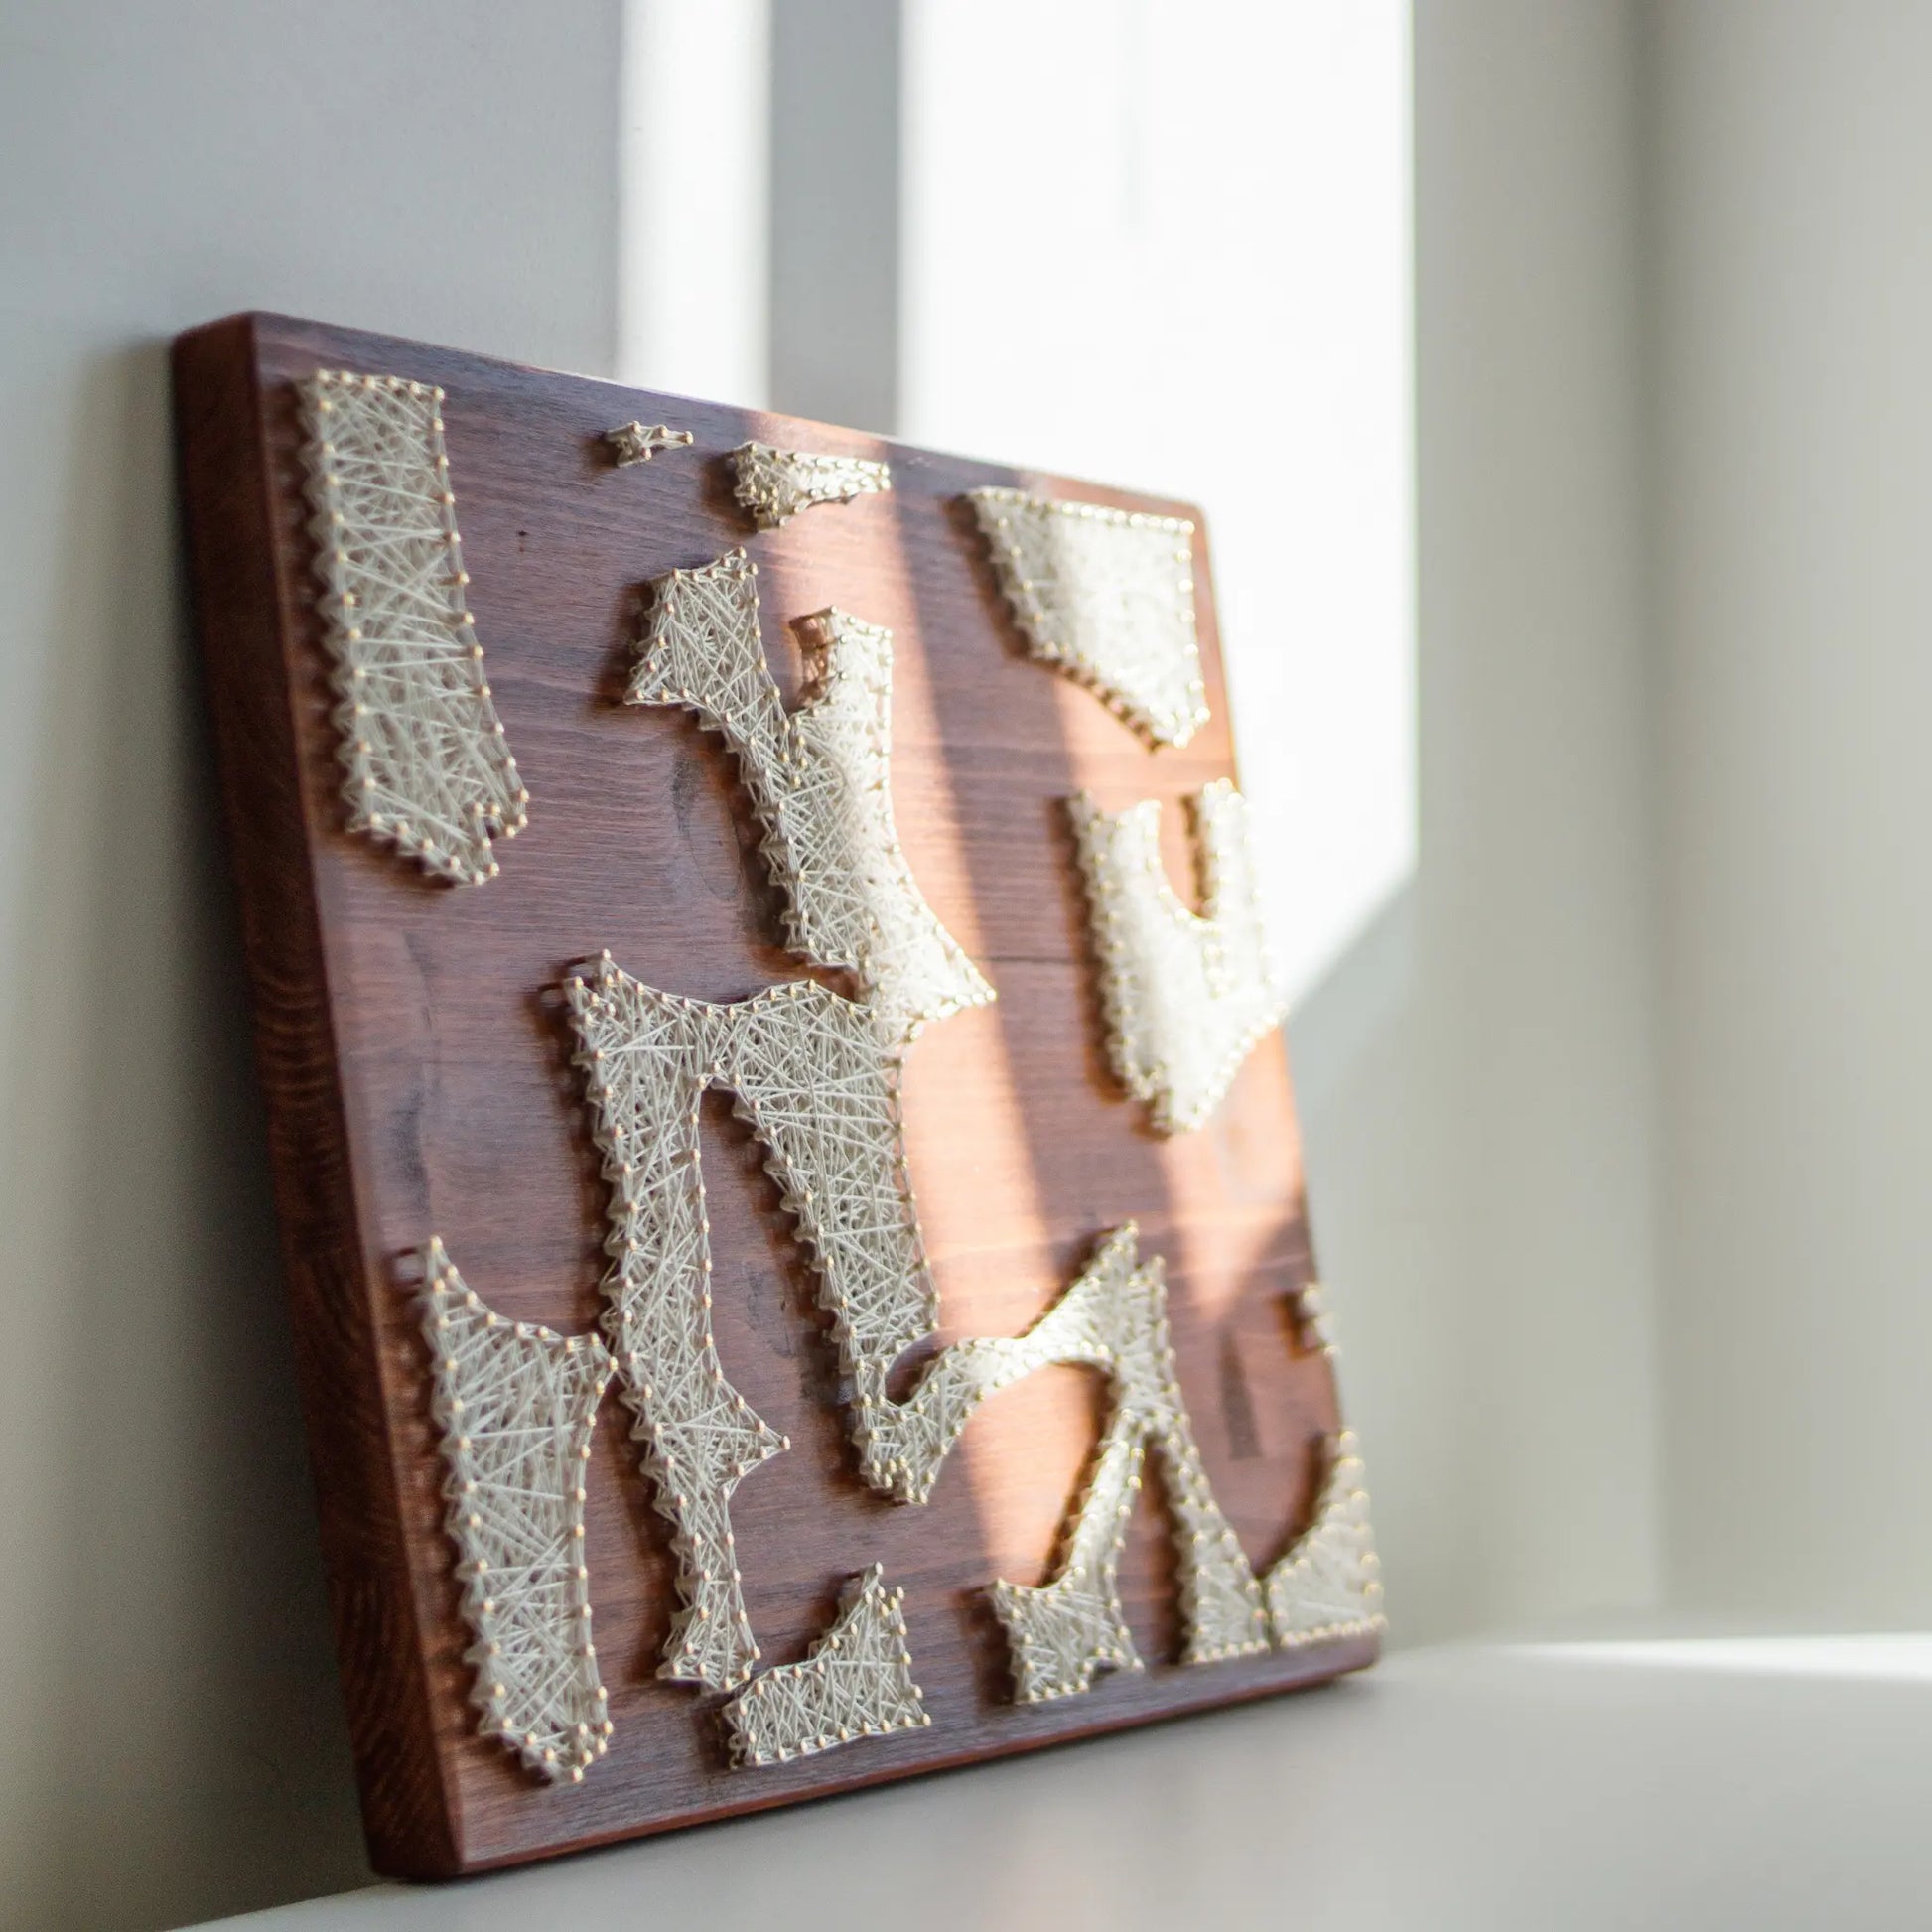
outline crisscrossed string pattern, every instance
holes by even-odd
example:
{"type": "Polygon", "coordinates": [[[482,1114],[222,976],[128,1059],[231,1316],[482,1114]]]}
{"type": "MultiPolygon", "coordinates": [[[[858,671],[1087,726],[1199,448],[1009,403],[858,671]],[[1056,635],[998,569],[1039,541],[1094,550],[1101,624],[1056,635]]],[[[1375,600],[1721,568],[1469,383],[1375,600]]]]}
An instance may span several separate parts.
{"type": "Polygon", "coordinates": [[[788,1761],[856,1740],[930,1725],[919,1686],[912,1680],[901,1589],[885,1587],[882,1567],[876,1564],[846,1586],[835,1620],[802,1662],[775,1667],[759,1675],[725,1708],[734,1761],[740,1765],[761,1766],[788,1761]]]}
{"type": "Polygon", "coordinates": [[[656,1509],[671,1523],[680,1600],[658,1675],[727,1689],[747,1678],[759,1655],[743,1601],[729,1502],[740,1478],[789,1444],[758,1416],[725,1375],[712,1330],[712,1261],[699,1148],[699,1101],[717,1071],[707,1015],[718,1010],[646,988],[620,972],[608,956],[565,982],[609,1195],[605,1320],[656,1509]]]}
{"type": "Polygon", "coordinates": [[[1192,560],[1193,524],[1188,520],[1037,496],[1013,488],[985,487],[968,493],[1013,616],[1033,657],[1063,671],[1090,690],[1155,746],[1183,746],[1209,717],[1197,638],[1192,560]]]}
{"type": "Polygon", "coordinates": [[[713,1009],[713,1048],[720,1078],[768,1151],[767,1167],[821,1276],[821,1303],[833,1318],[835,1338],[861,1407],[885,1400],[885,1378],[894,1361],[936,1328],[937,1310],[901,1142],[897,1055],[875,1013],[809,980],[773,988],[735,1007],[713,1009]]]}
{"type": "Polygon", "coordinates": [[[1329,1466],[1311,1526],[1267,1574],[1266,1588],[1271,1620],[1278,1644],[1291,1649],[1353,1636],[1379,1634],[1387,1628],[1379,1560],[1374,1545],[1364,1471],[1354,1431],[1343,1429],[1327,1439],[1323,1451],[1329,1466]]]}
{"type": "Polygon", "coordinates": [[[898,1056],[872,1012],[813,982],[793,982],[727,1006],[662,993],[631,978],[607,957],[566,983],[612,1189],[612,1333],[660,1506],[674,1523],[687,1614],[679,1618],[664,1671],[728,1687],[746,1676],[759,1654],[745,1617],[729,1517],[732,1487],[775,1441],[727,1382],[710,1340],[708,1229],[696,1135],[700,1095],[709,1084],[726,1088],[767,1152],[767,1166],[811,1255],[852,1394],[854,1431],[866,1479],[900,1500],[922,1501],[969,1417],[986,1397],[1049,1363],[1088,1363],[1109,1373],[1116,1401],[1059,1578],[1041,1589],[999,1586],[996,1602],[1012,1637],[1020,1695],[1033,1700],[1088,1689],[1097,1668],[1137,1666],[1113,1588],[1124,1526],[1149,1446],[1162,1457],[1180,1561],[1186,1662],[1204,1662],[1267,1647],[1269,1626],[1259,1584],[1213,1496],[1174,1373],[1161,1261],[1140,1261],[1134,1227],[1116,1231],[1068,1293],[1025,1336],[969,1339],[940,1353],[902,1404],[888,1398],[887,1372],[906,1350],[936,1332],[937,1309],[902,1152],[896,1085],[898,1056]]]}
{"type": "Polygon", "coordinates": [[[507,746],[465,594],[467,583],[443,431],[441,388],[400,378],[323,370],[299,387],[309,439],[303,451],[323,590],[320,599],[338,700],[335,714],[350,827],[388,841],[441,878],[475,885],[498,874],[491,836],[512,837],[525,825],[529,798],[507,746]]]}
{"type": "Polygon", "coordinates": [[[1214,1498],[1176,1377],[1168,1320],[1163,1262],[1157,1257],[1140,1260],[1136,1225],[1129,1223],[1104,1237],[1091,1263],[1039,1326],[1059,1326],[1056,1360],[1088,1361],[1107,1370],[1113,1403],[1084,1492],[1065,1537],[1063,1561],[1051,1583],[1035,1587],[995,1583],[992,1603],[1009,1639],[1017,1699],[1036,1703],[1086,1692],[1100,1671],[1143,1668],[1118,1597],[1117,1570],[1148,1450],[1160,1456],[1178,1563],[1185,1663],[1201,1663],[1266,1651],[1271,1636],[1264,1593],[1235,1534],[1214,1498]]]}
{"type": "Polygon", "coordinates": [[[889,464],[870,460],[785,450],[750,441],[732,453],[737,500],[759,529],[775,528],[803,510],[816,505],[849,502],[867,494],[889,492],[892,486],[889,464]]]}
{"type": "MultiPolygon", "coordinates": [[[[774,1451],[724,1377],[710,1340],[708,1230],[697,1137],[699,1100],[707,1085],[726,1089],[766,1150],[767,1166],[810,1253],[858,1413],[863,1469],[876,1486],[891,1489],[892,1476],[866,1448],[867,1420],[886,1403],[886,1376],[895,1360],[936,1328],[937,1310],[903,1154],[897,1100],[898,1053],[876,1013],[810,981],[790,982],[729,1006],[659,992],[625,974],[607,956],[565,982],[611,1192],[613,1269],[606,1284],[623,1330],[611,1329],[630,1399],[659,1459],[686,1416],[706,1415],[706,1439],[723,1447],[689,1464],[693,1479],[657,1488],[699,1558],[729,1547],[728,1494],[756,1440],[774,1451]]],[[[692,1583],[737,1593],[735,1576],[703,1561],[692,1583]]],[[[757,1656],[747,1630],[738,1675],[757,1656]]]]}
{"type": "Polygon", "coordinates": [[[1255,1044],[1281,1022],[1288,1001],[1264,931],[1247,802],[1230,782],[1217,779],[1192,800],[1194,842],[1201,874],[1204,913],[1198,916],[1177,899],[1159,853],[1160,800],[1142,800],[1118,813],[1104,812],[1084,791],[1068,801],[1093,924],[1111,1063],[1127,1092],[1148,1104],[1152,1125],[1164,1135],[1191,1131],[1210,1115],[1255,1044]]]}
{"type": "Polygon", "coordinates": [[[467,1652],[482,1734],[497,1737],[543,1778],[581,1781],[613,1731],[594,1648],[585,1537],[586,1474],[594,1416],[614,1365],[595,1337],[564,1337],[536,1324],[504,1321],[466,1286],[440,1240],[433,1239],[424,1254],[423,1325],[432,1360],[432,1408],[446,1469],[447,1529],[457,1548],[465,1616],[474,1640],[467,1652]]]}
{"type": "MultiPolygon", "coordinates": [[[[1123,1533],[1150,1451],[1160,1459],[1176,1544],[1188,1664],[1381,1629],[1380,1585],[1352,1434],[1336,1436],[1315,1522],[1260,1580],[1213,1496],[1176,1379],[1160,1259],[1140,1260],[1132,1224],[1105,1239],[1093,1264],[1026,1335],[970,1339],[940,1353],[904,1403],[887,1398],[887,1371],[938,1321],[899,1131],[898,1082],[905,1047],[924,1023],[994,994],[924,901],[898,842],[890,796],[892,634],[832,609],[805,623],[814,683],[798,713],[786,714],[761,647],[755,568],[741,552],[661,581],[630,701],[685,704],[728,738],[758,804],[799,951],[857,971],[869,994],[861,1006],[805,981],[725,1008],[655,992],[602,961],[566,983],[611,1197],[606,1318],[656,1505],[672,1522],[681,1601],[659,1675],[742,1691],[726,1710],[736,1762],[765,1764],[929,1721],[911,1677],[900,1591],[885,1589],[878,1565],[854,1582],[808,1659],[751,1678],[759,1653],[745,1610],[729,1505],[739,1479],[787,1445],[727,1381],[711,1334],[711,1255],[697,1132],[702,1091],[725,1086],[758,1134],[818,1273],[850,1385],[865,1474],[889,1494],[921,1501],[979,1402],[1048,1363],[1085,1363],[1108,1375],[1113,1406],[1050,1584],[993,1587],[1023,1701],[1082,1693],[1102,1670],[1141,1668],[1117,1598],[1123,1533]]],[[[451,1504],[483,1725],[545,1776],[581,1779],[612,1731],[591,1642],[582,1464],[612,1357],[594,1340],[501,1321],[467,1290],[435,1242],[426,1297],[451,1504]]],[[[1158,864],[1158,803],[1110,816],[1071,800],[1108,962],[1117,1066],[1169,1132],[1206,1115],[1257,1035],[1279,1018],[1260,927],[1243,801],[1223,783],[1196,800],[1208,916],[1178,905],[1158,864]]],[[[320,376],[311,387],[312,424],[344,434],[332,381],[375,402],[369,461],[400,474],[410,403],[422,403],[440,544],[399,521],[382,567],[350,554],[343,447],[316,430],[317,499],[336,535],[330,566],[353,790],[375,789],[378,725],[428,693],[421,675],[436,654],[348,648],[414,637],[365,615],[376,602],[436,599],[395,566],[422,567],[454,613],[469,676],[428,695],[479,700],[484,772],[508,781],[501,809],[472,798],[463,816],[370,811],[366,824],[455,878],[489,877],[488,833],[515,831],[525,802],[471,633],[436,391],[394,379],[320,376]],[[465,819],[482,846],[458,850],[465,819]]],[[[1185,522],[1019,499],[1042,509],[1058,580],[1015,580],[1041,612],[1104,618],[1151,662],[1150,600],[1183,604],[1193,685],[1108,682],[1076,636],[1062,658],[1160,742],[1182,743],[1202,718],[1185,522]],[[1107,548],[1126,529],[1146,580],[1105,589],[1107,548]],[[1169,545],[1167,576],[1154,568],[1150,529],[1169,545]]],[[[420,797],[423,742],[460,766],[440,726],[391,759],[420,797]]],[[[377,475],[367,493],[408,495],[377,475]]]]}
{"type": "Polygon", "coordinates": [[[907,1040],[929,1022],[993,999],[994,991],[926,903],[898,840],[890,787],[892,633],[834,609],[819,613],[801,627],[815,679],[798,713],[785,712],[761,641],[756,568],[741,548],[697,570],[672,572],[657,581],[639,663],[625,696],[629,703],[688,706],[731,747],[763,828],[763,857],[785,897],[789,944],[809,960],[856,971],[874,1008],[907,1040]]]}

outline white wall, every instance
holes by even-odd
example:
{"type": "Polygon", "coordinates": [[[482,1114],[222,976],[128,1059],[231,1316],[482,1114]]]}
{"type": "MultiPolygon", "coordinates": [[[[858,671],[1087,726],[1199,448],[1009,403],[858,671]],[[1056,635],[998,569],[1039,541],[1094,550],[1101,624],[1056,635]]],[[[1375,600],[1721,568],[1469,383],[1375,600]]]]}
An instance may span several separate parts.
{"type": "Polygon", "coordinates": [[[1932,232],[1926,191],[1932,180],[1932,7],[1881,0],[1703,0],[1653,9],[1651,49],[1656,284],[1660,731],[1665,756],[1663,904],[1669,1526],[1673,1594],[1700,1609],[1861,1626],[1925,1622],[1932,1596],[1932,1230],[1926,1175],[1932,1173],[1932,874],[1923,852],[1932,806],[1932,232]]]}
{"type": "Polygon", "coordinates": [[[914,440],[1191,499],[1205,509],[1244,784],[1264,829],[1261,870],[1276,950],[1294,992],[1310,987],[1413,876],[1416,844],[1409,4],[1404,0],[923,0],[907,15],[901,430],[914,440]]]}
{"type": "Polygon", "coordinates": [[[623,0],[620,226],[603,244],[615,248],[620,272],[617,376],[637,386],[758,407],[769,406],[770,320],[771,0],[623,0]]]}
{"type": "Polygon", "coordinates": [[[1415,885],[1300,1004],[1290,1026],[1317,1238],[1344,1321],[1343,1373],[1365,1436],[1398,1640],[1409,1641],[1652,1602],[1660,1586],[1655,1381],[1652,940],[1641,486],[1637,40],[1632,9],[1606,0],[1422,0],[1415,18],[1421,842],[1415,885]]]}
{"type": "Polygon", "coordinates": [[[243,993],[177,566],[166,342],[180,328],[244,307],[272,307],[569,367],[608,368],[614,348],[618,25],[616,0],[537,8],[509,0],[200,0],[194,5],[11,0],[0,30],[0,575],[8,593],[0,649],[0,976],[6,990],[0,1176],[0,1491],[7,1512],[0,1563],[0,1915],[12,1926],[149,1927],[360,1881],[365,1869],[325,1613],[244,1025],[243,993]]]}

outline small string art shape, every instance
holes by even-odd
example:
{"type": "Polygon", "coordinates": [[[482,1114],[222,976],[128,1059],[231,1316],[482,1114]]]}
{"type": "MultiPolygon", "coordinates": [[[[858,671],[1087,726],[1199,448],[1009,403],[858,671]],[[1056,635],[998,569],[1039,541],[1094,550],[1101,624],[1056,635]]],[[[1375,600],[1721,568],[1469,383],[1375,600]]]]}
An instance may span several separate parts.
{"type": "Polygon", "coordinates": [[[1217,779],[1190,801],[1204,913],[1196,915],[1175,896],[1160,856],[1161,801],[1144,799],[1118,813],[1104,812],[1084,791],[1068,802],[1093,921],[1110,1061],[1124,1088],[1150,1108],[1151,1125],[1167,1136],[1191,1131],[1208,1117],[1257,1043],[1281,1022],[1288,1002],[1264,930],[1247,802],[1230,782],[1217,779]]]}
{"type": "Polygon", "coordinates": [[[846,1585],[835,1620],[800,1663],[771,1668],[759,1676],[725,1708],[734,1762],[747,1766],[763,1766],[792,1760],[864,1738],[930,1725],[919,1686],[913,1681],[903,1613],[903,1590],[884,1587],[882,1567],[876,1564],[846,1585]]]}
{"type": "Polygon", "coordinates": [[[849,502],[867,494],[891,492],[890,467],[885,462],[784,450],[750,441],[732,453],[737,499],[759,529],[774,529],[803,510],[816,505],[849,502]]]}
{"type": "Polygon", "coordinates": [[[1309,1282],[1293,1297],[1292,1310],[1299,1337],[1303,1345],[1332,1359],[1339,1351],[1334,1317],[1327,1301],[1325,1288],[1319,1282],[1309,1282]]]}
{"type": "Polygon", "coordinates": [[[1147,1452],[1159,1456],[1178,1567],[1184,1663],[1198,1664],[1267,1651],[1272,1637],[1264,1592],[1235,1533],[1215,1500],[1178,1384],[1167,1313],[1164,1264],[1159,1257],[1139,1258],[1136,1224],[1128,1223],[1103,1238],[1091,1263],[1041,1323],[1065,1327],[1057,1359],[1101,1366],[1110,1377],[1112,1406],[1087,1484],[1064,1540],[1064,1557],[1057,1575],[1043,1586],[993,1585],[993,1607],[1008,1636],[1018,1701],[1041,1702],[1087,1692],[1101,1670],[1138,1671],[1143,1667],[1117,1595],[1118,1567],[1147,1452]]]}
{"type": "Polygon", "coordinates": [[[785,898],[791,947],[816,964],[852,968],[894,1035],[908,1041],[925,1024],[996,998],[992,988],[927,905],[898,840],[891,794],[892,632],[832,608],[800,626],[811,678],[799,710],[786,713],[761,642],[756,564],[738,549],[702,568],[659,578],[627,703],[687,706],[732,749],[763,829],[763,856],[785,898]]]}
{"type": "MultiPolygon", "coordinates": [[[[1355,1432],[1343,1427],[1323,1441],[1324,1479],[1310,1526],[1265,1577],[1272,1627],[1282,1648],[1299,1648],[1311,1643],[1381,1633],[1387,1628],[1379,1560],[1374,1545],[1368,1494],[1355,1432]]],[[[1317,1350],[1333,1364],[1339,1353],[1337,1319],[1322,1284],[1310,1281],[1290,1299],[1301,1345],[1317,1350]]]]}
{"type": "Polygon", "coordinates": [[[1008,603],[1032,656],[1072,676],[1156,746],[1183,747],[1209,717],[1197,639],[1192,557],[1193,523],[1183,519],[1048,498],[1010,488],[984,487],[968,493],[1008,603]]]}
{"type": "Polygon", "coordinates": [[[441,878],[476,885],[497,875],[492,837],[512,838],[526,823],[529,798],[507,746],[465,594],[468,585],[445,447],[442,388],[396,377],[322,371],[299,386],[308,439],[302,453],[323,589],[319,599],[338,701],[335,713],[350,827],[389,842],[441,878]]]}
{"type": "Polygon", "coordinates": [[[612,447],[615,467],[627,467],[649,462],[655,454],[692,445],[695,439],[692,431],[674,430],[663,424],[646,426],[635,420],[604,432],[603,440],[612,447]]]}
{"type": "Polygon", "coordinates": [[[432,1358],[432,1407],[445,1467],[446,1527],[457,1549],[465,1618],[474,1640],[467,1652],[482,1734],[498,1738],[544,1779],[578,1781],[605,1750],[612,1728],[593,1642],[585,1536],[586,1468],[595,1414],[614,1364],[596,1337],[565,1337],[539,1325],[503,1320],[466,1286],[439,1238],[424,1251],[423,1327],[432,1358]]]}
{"type": "Polygon", "coordinates": [[[1387,1628],[1379,1560],[1374,1544],[1364,1472],[1354,1432],[1343,1428],[1324,1444],[1327,1471],[1311,1525],[1265,1577],[1270,1619],[1277,1643],[1286,1650],[1350,1637],[1382,1633],[1387,1628]]]}

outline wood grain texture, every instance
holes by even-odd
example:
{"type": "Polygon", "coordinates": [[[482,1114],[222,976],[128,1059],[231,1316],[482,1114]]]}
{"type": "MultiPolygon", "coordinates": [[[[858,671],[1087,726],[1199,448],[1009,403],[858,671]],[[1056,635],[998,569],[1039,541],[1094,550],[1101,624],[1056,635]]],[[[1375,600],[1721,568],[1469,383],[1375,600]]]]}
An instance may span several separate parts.
{"type": "Polygon", "coordinates": [[[1197,540],[1201,634],[1212,722],[1183,750],[1152,753],[1089,695],[1022,654],[960,493],[999,483],[1199,518],[1185,506],[938,456],[824,427],[498,364],[427,346],[255,315],[193,331],[175,348],[184,495],[250,971],[304,1401],[372,1860],[385,1873],[441,1876],[933,1769],[1317,1681],[1371,1661],[1371,1641],[1180,1669],[1171,1560],[1152,1494],[1133,1524],[1120,1585],[1148,1668],[1056,1705],[1015,1707],[986,1585],[1039,1581],[1094,1438],[1102,1391],[1086,1371],[1053,1368],[986,1404],[921,1508],[885,1503],[860,1484],[837,1406],[837,1361],[791,1227],[746,1129],[710,1094],[704,1124],[720,1353],[735,1384],[794,1448],[746,1479],[732,1506],[750,1613],[767,1663],[798,1657],[830,1617],[841,1582],[875,1560],[900,1586],[932,1726],[764,1770],[728,1769],[716,1697],[654,1678],[674,1599],[669,1553],[613,1397],[597,1423],[587,1525],[598,1644],[616,1725],[611,1753],[580,1787],[541,1787],[474,1729],[423,1350],[403,1259],[439,1233],[473,1286],[503,1313],[585,1333],[598,1319],[605,1196],[554,990],[567,967],[606,948],[642,981],[715,1001],[797,976],[731,759],[683,713],[621,706],[641,586],[743,542],[759,565],[767,647],[789,698],[800,674],[785,623],[833,603],[896,633],[894,796],[901,837],[927,900],[999,988],[999,1002],[932,1027],[912,1049],[904,1088],[908,1150],[947,1337],[1017,1331],[1059,1295],[1100,1233],[1132,1217],[1168,1266],[1178,1368],[1217,1496],[1259,1567],[1305,1523],[1336,1402],[1326,1361],[1297,1348],[1287,1298],[1312,1275],[1297,1130],[1280,1037],[1255,1052],[1203,1130],[1163,1143],[1107,1073],[1064,798],[1084,785],[1108,808],[1161,796],[1169,866],[1193,897],[1180,798],[1234,769],[1204,534],[1197,540]],[[490,885],[452,890],[345,828],[302,484],[294,382],[326,366],[440,382],[473,610],[532,816],[490,885]],[[755,534],[731,502],[724,453],[749,439],[890,460],[895,490],[755,534]],[[619,471],[598,438],[630,417],[692,430],[696,446],[619,471]]]}

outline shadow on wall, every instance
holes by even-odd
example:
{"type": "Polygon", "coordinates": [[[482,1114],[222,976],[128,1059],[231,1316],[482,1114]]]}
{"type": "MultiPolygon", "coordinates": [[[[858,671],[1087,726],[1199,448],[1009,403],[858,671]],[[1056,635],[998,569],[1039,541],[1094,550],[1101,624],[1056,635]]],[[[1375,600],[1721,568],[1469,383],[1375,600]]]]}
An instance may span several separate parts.
{"type": "Polygon", "coordinates": [[[1449,1148],[1430,1129],[1430,1040],[1420,942],[1419,886],[1414,876],[1389,897],[1296,1005],[1288,1023],[1291,1062],[1305,1142],[1313,1248],[1337,1322],[1342,1415],[1362,1438],[1378,1543],[1387,1576],[1391,1643],[1399,1647],[1464,1634],[1482,1621],[1480,1558],[1466,1527],[1479,1516],[1480,1453],[1474,1431],[1478,1369],[1469,1319],[1455,1299],[1457,1205],[1449,1148]]]}
{"type": "Polygon", "coordinates": [[[179,566],[166,345],[156,341],[96,360],[80,386],[53,575],[60,601],[59,657],[22,739],[34,749],[21,904],[23,998],[8,1072],[15,1113],[7,1215],[16,1307],[39,1311],[16,1364],[42,1428],[18,1466],[36,1471],[14,1559],[42,1577],[28,1692],[15,1706],[46,1715],[0,1754],[16,1792],[44,1791],[39,1817],[16,1815],[9,1887],[28,1924],[143,1929],[341,1888],[366,1879],[345,1723],[340,1710],[247,1032],[243,975],[206,718],[179,566]]]}

